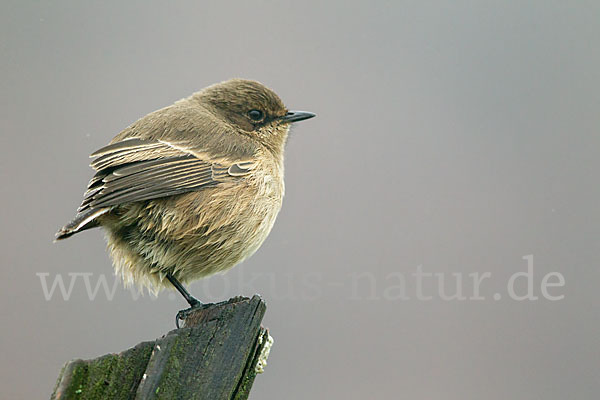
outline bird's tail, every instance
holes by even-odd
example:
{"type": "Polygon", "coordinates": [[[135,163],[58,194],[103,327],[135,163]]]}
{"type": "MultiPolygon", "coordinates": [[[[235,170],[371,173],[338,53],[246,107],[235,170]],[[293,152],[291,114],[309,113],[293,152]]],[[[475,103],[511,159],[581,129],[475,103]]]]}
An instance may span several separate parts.
{"type": "Polygon", "coordinates": [[[88,229],[93,228],[99,225],[96,218],[110,210],[107,208],[102,208],[100,209],[96,209],[88,210],[82,213],[77,214],[75,218],[70,222],[64,226],[56,233],[55,237],[55,241],[66,239],[74,234],[88,229]]]}

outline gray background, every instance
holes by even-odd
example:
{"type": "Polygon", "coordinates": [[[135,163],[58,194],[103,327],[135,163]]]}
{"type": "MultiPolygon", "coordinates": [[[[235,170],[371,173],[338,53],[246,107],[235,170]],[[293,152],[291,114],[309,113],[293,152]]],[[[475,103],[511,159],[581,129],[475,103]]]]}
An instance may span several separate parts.
{"type": "Polygon", "coordinates": [[[256,78],[274,89],[289,107],[318,112],[318,118],[299,124],[292,133],[286,153],[286,200],[270,237],[255,256],[227,274],[192,284],[190,289],[203,300],[221,300],[237,294],[261,293],[269,305],[265,322],[276,340],[265,373],[256,380],[253,399],[436,399],[533,399],[596,398],[600,388],[599,237],[600,9],[598,1],[308,2],[49,2],[3,1],[0,10],[0,92],[2,201],[0,307],[0,398],[48,398],[63,362],[74,357],[87,358],[122,350],[173,329],[173,316],[185,303],[167,292],[135,301],[119,283],[112,301],[102,294],[90,302],[81,279],[67,302],[56,294],[46,302],[37,272],[59,274],[68,282],[70,272],[88,272],[114,281],[101,230],[91,231],[54,245],[53,232],[72,217],[91,173],[86,156],[136,119],[212,83],[233,77],[256,78]],[[492,273],[482,287],[483,301],[418,301],[410,275],[420,264],[427,273],[492,273]],[[564,300],[513,301],[506,296],[506,283],[511,274],[525,270],[527,254],[534,254],[534,289],[539,297],[541,277],[552,270],[562,273],[567,284],[550,292],[565,295],[564,300]],[[408,301],[392,297],[393,273],[406,275],[408,301]]]}

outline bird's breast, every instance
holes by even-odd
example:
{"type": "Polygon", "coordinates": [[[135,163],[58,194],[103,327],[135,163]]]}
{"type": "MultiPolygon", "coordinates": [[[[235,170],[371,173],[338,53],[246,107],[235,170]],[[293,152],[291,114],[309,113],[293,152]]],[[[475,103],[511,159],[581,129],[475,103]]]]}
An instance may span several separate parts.
{"type": "Polygon", "coordinates": [[[179,280],[187,281],[228,269],[252,255],[262,244],[270,232],[281,207],[284,193],[283,172],[276,166],[259,164],[246,176],[197,191],[176,196],[137,203],[124,207],[116,221],[108,225],[110,245],[119,271],[128,270],[123,265],[136,265],[135,270],[149,272],[162,270],[174,273],[179,280]],[[131,255],[126,261],[120,261],[123,252],[131,255]]]}
{"type": "Polygon", "coordinates": [[[196,237],[203,240],[210,237],[209,242],[217,241],[231,243],[238,241],[249,243],[258,241],[262,243],[270,231],[282,204],[284,193],[283,171],[276,163],[258,162],[249,175],[233,180],[220,183],[204,190],[179,197],[172,206],[168,208],[178,213],[177,223],[172,224],[174,237],[196,237]]]}

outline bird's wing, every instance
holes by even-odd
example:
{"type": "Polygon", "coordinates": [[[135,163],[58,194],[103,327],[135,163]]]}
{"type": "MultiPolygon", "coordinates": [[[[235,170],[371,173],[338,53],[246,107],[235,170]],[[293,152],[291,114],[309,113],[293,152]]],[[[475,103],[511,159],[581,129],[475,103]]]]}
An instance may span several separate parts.
{"type": "Polygon", "coordinates": [[[198,190],[224,181],[237,179],[250,173],[255,164],[250,160],[240,160],[232,161],[221,158],[216,160],[204,154],[198,154],[178,144],[159,140],[145,140],[137,138],[131,138],[105,146],[90,156],[95,158],[91,165],[97,172],[90,181],[82,203],[78,210],[80,214],[93,210],[110,207],[132,202],[154,199],[198,190]]]}

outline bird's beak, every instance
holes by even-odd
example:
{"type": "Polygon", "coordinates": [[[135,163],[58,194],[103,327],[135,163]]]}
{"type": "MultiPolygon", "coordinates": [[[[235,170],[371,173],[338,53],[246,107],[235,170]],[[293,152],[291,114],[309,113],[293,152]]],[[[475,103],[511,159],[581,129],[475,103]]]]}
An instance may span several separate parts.
{"type": "Polygon", "coordinates": [[[282,117],[281,118],[282,121],[289,123],[296,122],[312,118],[316,116],[316,114],[310,112],[300,111],[288,111],[286,115],[282,117]]]}

